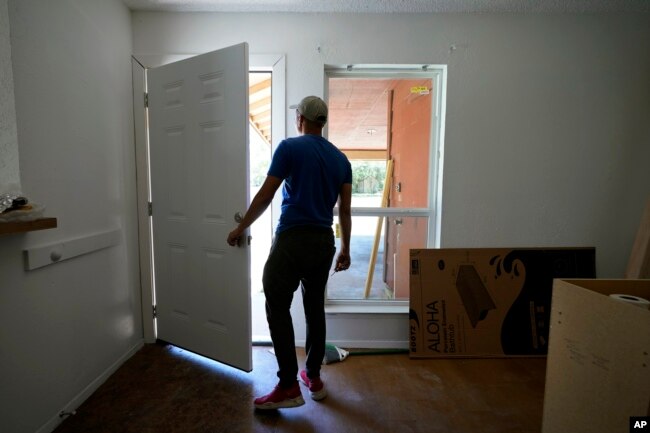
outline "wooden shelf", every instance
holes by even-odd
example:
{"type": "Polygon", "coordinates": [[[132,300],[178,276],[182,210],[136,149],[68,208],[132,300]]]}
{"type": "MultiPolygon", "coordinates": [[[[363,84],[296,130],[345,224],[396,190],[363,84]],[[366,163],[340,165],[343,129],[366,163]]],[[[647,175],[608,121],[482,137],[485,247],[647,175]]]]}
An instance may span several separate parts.
{"type": "Polygon", "coordinates": [[[57,227],[57,218],[42,218],[37,220],[29,221],[5,222],[0,222],[0,235],[28,232],[33,231],[53,228],[57,227]]]}

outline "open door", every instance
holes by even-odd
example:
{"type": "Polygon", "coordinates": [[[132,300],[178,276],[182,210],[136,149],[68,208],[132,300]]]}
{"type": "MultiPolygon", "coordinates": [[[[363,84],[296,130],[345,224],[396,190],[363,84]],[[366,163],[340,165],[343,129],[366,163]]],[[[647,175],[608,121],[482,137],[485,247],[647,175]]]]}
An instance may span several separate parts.
{"type": "Polygon", "coordinates": [[[250,249],[247,242],[235,249],[226,244],[227,233],[235,226],[235,214],[244,213],[248,204],[248,127],[248,45],[244,43],[148,70],[147,75],[149,106],[150,162],[157,338],[245,371],[252,371],[250,263],[250,249]]]}

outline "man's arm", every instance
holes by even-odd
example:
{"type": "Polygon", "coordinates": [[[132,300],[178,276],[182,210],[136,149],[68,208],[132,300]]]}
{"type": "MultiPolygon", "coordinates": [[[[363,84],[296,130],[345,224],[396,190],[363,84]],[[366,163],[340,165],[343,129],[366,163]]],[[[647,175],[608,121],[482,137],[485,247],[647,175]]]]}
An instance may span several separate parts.
{"type": "Polygon", "coordinates": [[[232,246],[237,245],[240,238],[244,231],[258,219],[271,203],[276,191],[282,183],[282,179],[269,175],[266,178],[262,186],[252,201],[242,220],[234,230],[230,232],[227,239],[227,243],[232,246]]]}
{"type": "Polygon", "coordinates": [[[352,186],[351,184],[343,184],[339,196],[338,204],[339,208],[339,222],[341,229],[341,239],[340,244],[341,248],[336,261],[335,270],[337,271],[349,269],[351,263],[350,254],[350,246],[351,228],[352,224],[351,219],[351,208],[352,186]]]}

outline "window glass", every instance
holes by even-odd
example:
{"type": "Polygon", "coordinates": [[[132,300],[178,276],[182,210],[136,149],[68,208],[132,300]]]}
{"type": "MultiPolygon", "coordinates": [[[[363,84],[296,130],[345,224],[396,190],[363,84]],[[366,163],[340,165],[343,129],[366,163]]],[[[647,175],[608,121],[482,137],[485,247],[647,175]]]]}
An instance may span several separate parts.
{"type": "MultiPolygon", "coordinates": [[[[352,223],[351,250],[352,266],[346,271],[337,272],[330,276],[327,288],[328,300],[409,300],[409,277],[408,270],[410,249],[426,248],[428,233],[428,217],[388,216],[377,217],[371,216],[354,216],[352,223]]],[[[336,242],[338,252],[341,240],[337,237],[336,242]]]]}
{"type": "Polygon", "coordinates": [[[427,248],[432,211],[431,180],[433,175],[430,158],[434,135],[431,129],[438,126],[434,120],[438,94],[437,81],[432,74],[378,73],[360,74],[337,71],[328,75],[328,94],[329,116],[327,134],[329,140],[348,156],[353,169],[352,202],[353,226],[351,240],[352,267],[348,270],[331,275],[328,285],[327,300],[390,300],[407,301],[409,297],[409,248],[427,248]]]}
{"type": "Polygon", "coordinates": [[[435,95],[432,78],[329,78],[329,106],[328,139],[346,154],[352,163],[354,171],[353,194],[363,196],[372,193],[382,195],[384,185],[389,187],[388,202],[382,205],[381,199],[371,205],[377,207],[427,207],[429,195],[429,165],[431,142],[432,110],[435,95]],[[388,160],[392,160],[392,170],[387,174],[386,165],[388,160]]]}

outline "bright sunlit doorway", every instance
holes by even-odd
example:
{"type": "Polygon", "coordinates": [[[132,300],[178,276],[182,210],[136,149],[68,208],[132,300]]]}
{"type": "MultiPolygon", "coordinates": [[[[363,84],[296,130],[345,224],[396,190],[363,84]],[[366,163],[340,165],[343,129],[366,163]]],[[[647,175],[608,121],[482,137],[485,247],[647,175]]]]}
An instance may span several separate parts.
{"type": "MultiPolygon", "coordinates": [[[[258,71],[249,73],[249,170],[250,174],[249,195],[251,200],[259,190],[265,178],[272,157],[272,73],[267,71],[258,71]]],[[[251,299],[252,341],[257,344],[270,343],[270,337],[265,312],[265,300],[262,284],[262,273],[268,252],[271,246],[273,230],[272,215],[272,209],[270,206],[250,228],[251,241],[251,299]]]]}

